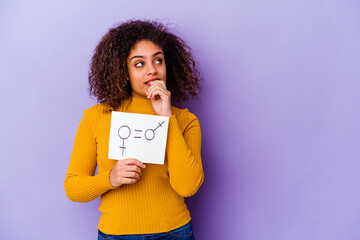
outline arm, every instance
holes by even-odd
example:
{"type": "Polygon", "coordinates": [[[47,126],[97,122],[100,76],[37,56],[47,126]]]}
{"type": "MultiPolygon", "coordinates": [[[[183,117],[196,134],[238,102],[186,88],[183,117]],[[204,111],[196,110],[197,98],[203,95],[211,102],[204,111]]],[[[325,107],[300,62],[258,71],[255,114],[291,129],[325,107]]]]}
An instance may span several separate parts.
{"type": "Polygon", "coordinates": [[[70,200],[80,202],[88,202],[95,199],[107,191],[114,188],[110,183],[109,177],[110,171],[106,171],[94,176],[96,168],[96,157],[97,155],[95,133],[90,110],[86,110],[83,118],[78,128],[75,138],[74,145],[67,174],[64,183],[66,194],[70,200]]]}
{"type": "Polygon", "coordinates": [[[201,159],[201,133],[199,121],[195,116],[191,114],[192,118],[185,129],[183,134],[179,126],[178,120],[175,115],[169,118],[169,129],[167,147],[167,151],[168,167],[170,179],[170,183],[174,190],[180,195],[184,197],[188,197],[194,195],[202,184],[204,177],[201,159]]]}
{"type": "Polygon", "coordinates": [[[151,99],[154,110],[158,116],[169,116],[169,125],[167,147],[166,153],[167,155],[170,183],[173,189],[180,195],[184,197],[188,197],[194,195],[202,184],[204,177],[201,160],[201,132],[198,120],[194,115],[184,110],[181,115],[177,116],[172,114],[171,103],[171,94],[167,89],[164,81],[159,80],[151,83],[146,96],[151,99]],[[179,126],[179,121],[186,126],[183,133],[179,126]]]}

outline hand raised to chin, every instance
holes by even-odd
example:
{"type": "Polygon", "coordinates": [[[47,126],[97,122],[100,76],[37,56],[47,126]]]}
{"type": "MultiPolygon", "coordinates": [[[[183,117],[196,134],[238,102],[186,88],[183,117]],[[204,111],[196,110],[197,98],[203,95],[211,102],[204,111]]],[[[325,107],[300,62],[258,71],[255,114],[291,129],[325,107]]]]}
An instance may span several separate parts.
{"type": "Polygon", "coordinates": [[[153,108],[156,114],[160,116],[166,116],[170,117],[172,116],[171,103],[171,93],[167,89],[164,81],[160,80],[156,80],[156,81],[151,82],[151,86],[148,89],[147,94],[147,98],[151,100],[153,108]]]}

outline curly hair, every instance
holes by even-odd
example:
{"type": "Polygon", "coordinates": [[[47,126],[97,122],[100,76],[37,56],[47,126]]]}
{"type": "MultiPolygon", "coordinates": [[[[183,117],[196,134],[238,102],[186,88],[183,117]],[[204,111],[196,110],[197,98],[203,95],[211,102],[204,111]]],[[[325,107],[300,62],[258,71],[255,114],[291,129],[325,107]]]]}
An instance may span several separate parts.
{"type": "Polygon", "coordinates": [[[130,20],[119,25],[109,30],[96,47],[94,55],[91,61],[89,74],[90,94],[96,97],[98,102],[109,106],[111,110],[116,110],[127,99],[131,97],[132,89],[130,83],[126,60],[131,51],[139,41],[148,40],[159,46],[163,50],[166,63],[167,80],[166,83],[167,88],[171,93],[171,101],[174,106],[189,99],[189,97],[196,97],[200,88],[200,75],[195,62],[192,56],[190,47],[179,37],[172,33],[162,24],[158,22],[152,21],[130,20]]]}

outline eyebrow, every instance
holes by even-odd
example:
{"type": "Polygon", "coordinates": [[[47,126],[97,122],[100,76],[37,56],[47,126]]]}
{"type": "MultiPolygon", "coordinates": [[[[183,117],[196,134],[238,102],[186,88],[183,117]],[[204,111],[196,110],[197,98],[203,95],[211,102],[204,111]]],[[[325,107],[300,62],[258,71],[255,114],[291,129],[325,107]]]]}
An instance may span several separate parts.
{"type": "MultiPolygon", "coordinates": [[[[144,56],[136,55],[137,56],[133,56],[129,61],[130,61],[135,58],[146,58],[144,56]]],[[[160,51],[156,53],[151,56],[154,57],[157,55],[162,54],[164,53],[160,51]]]]}

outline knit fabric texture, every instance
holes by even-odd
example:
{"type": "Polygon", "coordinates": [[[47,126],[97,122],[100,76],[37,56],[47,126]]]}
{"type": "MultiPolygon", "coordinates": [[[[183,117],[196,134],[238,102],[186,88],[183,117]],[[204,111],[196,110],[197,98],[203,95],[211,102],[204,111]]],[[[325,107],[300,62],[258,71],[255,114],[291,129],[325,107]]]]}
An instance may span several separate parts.
{"type": "MultiPolygon", "coordinates": [[[[98,226],[99,230],[107,234],[119,235],[126,234],[141,234],[167,232],[184,225],[190,221],[190,215],[183,198],[194,195],[202,183],[204,178],[201,157],[201,132],[199,122],[195,115],[184,109],[172,107],[173,116],[169,117],[169,123],[165,159],[164,165],[152,164],[145,164],[146,168],[142,170],[142,175],[139,181],[134,184],[123,185],[119,188],[114,188],[110,183],[110,171],[118,161],[108,159],[108,152],[111,117],[111,112],[105,112],[105,105],[99,104],[86,110],[77,131],[69,166],[64,183],[67,196],[73,201],[82,202],[89,202],[101,196],[101,204],[99,208],[102,214],[98,226]],[[94,175],[97,167],[99,172],[94,175]]],[[[124,103],[117,111],[156,115],[154,111],[150,100],[133,98],[124,103]]]]}

